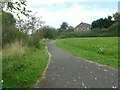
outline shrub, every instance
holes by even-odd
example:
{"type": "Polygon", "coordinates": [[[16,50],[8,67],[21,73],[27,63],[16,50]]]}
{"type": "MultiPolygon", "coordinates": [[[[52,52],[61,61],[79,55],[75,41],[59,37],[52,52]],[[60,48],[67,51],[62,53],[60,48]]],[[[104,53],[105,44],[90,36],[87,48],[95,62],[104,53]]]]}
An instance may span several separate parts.
{"type": "Polygon", "coordinates": [[[28,43],[28,46],[32,47],[31,46],[33,47],[40,48],[40,38],[38,36],[32,35],[34,36],[29,36],[26,42],[27,45],[28,43]]]}
{"type": "Polygon", "coordinates": [[[120,30],[118,30],[120,26],[118,22],[115,23],[111,26],[108,28],[109,35],[112,36],[118,36],[118,31],[120,30]]]}
{"type": "Polygon", "coordinates": [[[33,87],[33,86],[37,81],[40,77],[41,79],[42,74],[45,69],[46,65],[47,67],[48,60],[48,56],[46,51],[45,48],[42,47],[41,49],[37,49],[33,47],[23,46],[24,45],[18,42],[15,43],[9,44],[6,45],[4,49],[2,49],[3,54],[2,59],[2,64],[3,70],[2,75],[3,73],[2,79],[4,82],[2,84],[3,88],[28,88],[33,87]]]}

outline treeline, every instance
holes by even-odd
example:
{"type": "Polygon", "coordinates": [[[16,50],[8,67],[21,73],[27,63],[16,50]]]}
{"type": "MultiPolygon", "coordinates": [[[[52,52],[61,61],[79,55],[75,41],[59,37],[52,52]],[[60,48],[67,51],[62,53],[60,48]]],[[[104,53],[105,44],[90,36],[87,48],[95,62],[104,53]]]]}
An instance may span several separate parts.
{"type": "Polygon", "coordinates": [[[118,36],[118,27],[120,26],[118,22],[120,21],[120,13],[116,12],[113,16],[109,16],[106,18],[101,18],[92,22],[92,29],[89,31],[82,31],[76,32],[74,31],[74,27],[70,26],[67,22],[62,22],[62,25],[61,23],[60,28],[56,29],[54,27],[46,26],[41,25],[46,22],[42,21],[41,22],[41,18],[37,17],[33,14],[28,14],[32,11],[28,10],[27,11],[25,7],[23,7],[23,8],[18,5],[21,5],[26,6],[25,2],[20,0],[20,1],[15,3],[11,2],[9,2],[2,6],[8,5],[7,6],[7,7],[11,12],[13,9],[18,11],[28,17],[28,19],[26,20],[21,19],[21,18],[17,12],[18,19],[15,19],[13,15],[10,13],[4,11],[3,10],[1,15],[0,13],[0,17],[2,17],[2,21],[0,18],[0,20],[2,23],[2,46],[4,47],[5,44],[15,42],[17,41],[21,43],[26,44],[29,46],[33,46],[38,47],[41,39],[45,38],[46,39],[66,38],[69,37],[88,37],[105,36],[118,36]]]}
{"type": "Polygon", "coordinates": [[[4,11],[2,11],[2,43],[3,47],[5,44],[13,42],[17,40],[22,39],[21,37],[20,39],[20,35],[22,35],[24,38],[25,34],[20,31],[19,30],[16,26],[16,21],[12,14],[4,11]]]}
{"type": "Polygon", "coordinates": [[[119,22],[120,16],[120,14],[119,13],[115,13],[113,16],[109,16],[106,18],[101,18],[92,22],[92,29],[89,31],[81,31],[75,32],[73,27],[69,25],[67,24],[69,23],[63,22],[60,26],[60,28],[56,29],[54,27],[46,26],[42,26],[42,25],[44,22],[38,17],[37,17],[34,15],[29,16],[29,19],[27,20],[23,20],[19,18],[19,20],[16,20],[12,14],[4,11],[2,11],[2,42],[3,48],[5,44],[10,43],[17,41],[21,42],[28,45],[29,46],[34,46],[38,48],[40,43],[40,40],[44,38],[47,39],[65,38],[74,37],[92,37],[103,36],[101,37],[108,36],[118,36],[118,27],[120,26],[118,22],[119,22]]]}
{"type": "Polygon", "coordinates": [[[55,28],[48,26],[43,26],[42,24],[46,22],[40,20],[42,19],[38,17],[37,18],[33,12],[32,14],[32,11],[26,9],[26,5],[25,1],[18,0],[17,2],[4,2],[2,6],[4,9],[5,5],[7,7],[7,11],[12,12],[15,14],[16,14],[17,18],[16,20],[12,14],[5,11],[1,11],[2,15],[0,13],[0,15],[2,18],[2,20],[0,20],[2,23],[2,48],[6,47],[5,46],[5,45],[10,44],[15,42],[19,42],[21,44],[22,42],[22,45],[26,45],[31,47],[31,46],[35,47],[34,46],[37,48],[40,48],[41,45],[40,45],[42,41],[44,38],[47,39],[53,39],[57,38],[58,34],[58,32],[55,28]],[[26,16],[27,18],[26,20],[22,19],[23,18],[18,15],[21,14],[22,14],[26,16]]]}
{"type": "Polygon", "coordinates": [[[114,23],[116,22],[113,20],[112,21],[112,16],[108,16],[107,18],[101,18],[92,22],[92,28],[108,28],[114,23]]]}
{"type": "Polygon", "coordinates": [[[41,21],[38,17],[33,16],[29,17],[29,20],[25,21],[21,20],[23,19],[19,20],[16,20],[12,14],[4,11],[2,11],[2,42],[3,48],[5,44],[9,44],[17,41],[21,43],[25,44],[29,46],[34,46],[38,48],[40,46],[39,43],[40,45],[40,40],[44,38],[49,39],[55,39],[57,36],[57,32],[55,28],[48,26],[40,26],[45,22],[41,21]]]}
{"type": "Polygon", "coordinates": [[[73,26],[70,30],[68,24],[65,22],[62,23],[61,28],[58,29],[59,33],[59,38],[63,38],[76,37],[114,37],[119,35],[119,31],[120,23],[119,24],[120,20],[120,13],[116,12],[116,13],[112,15],[114,16],[109,16],[106,18],[101,18],[92,22],[92,27],[90,31],[76,31],[75,33],[73,26]]]}

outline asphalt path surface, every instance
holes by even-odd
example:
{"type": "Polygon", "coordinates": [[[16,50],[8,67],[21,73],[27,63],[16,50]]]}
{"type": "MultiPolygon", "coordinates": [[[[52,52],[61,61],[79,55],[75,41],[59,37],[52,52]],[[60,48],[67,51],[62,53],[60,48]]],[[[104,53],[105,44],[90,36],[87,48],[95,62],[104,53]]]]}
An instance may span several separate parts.
{"type": "Polygon", "coordinates": [[[45,73],[45,74],[35,86],[37,88],[118,88],[118,71],[113,69],[106,66],[102,66],[98,64],[86,61],[87,60],[80,59],[65,51],[64,50],[57,47],[54,42],[52,42],[48,44],[48,51],[50,52],[51,56],[50,62],[48,67],[45,73]]]}

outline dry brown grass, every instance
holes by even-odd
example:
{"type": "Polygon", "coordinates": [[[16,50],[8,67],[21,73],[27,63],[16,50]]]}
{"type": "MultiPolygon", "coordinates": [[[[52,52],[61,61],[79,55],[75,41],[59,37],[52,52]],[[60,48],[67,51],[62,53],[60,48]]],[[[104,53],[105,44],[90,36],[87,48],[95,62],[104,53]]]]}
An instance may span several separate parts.
{"type": "Polygon", "coordinates": [[[26,46],[22,46],[22,43],[16,42],[15,43],[9,44],[8,43],[2,51],[2,55],[3,57],[6,56],[17,54],[21,56],[22,55],[24,54],[27,48],[26,46]]]}

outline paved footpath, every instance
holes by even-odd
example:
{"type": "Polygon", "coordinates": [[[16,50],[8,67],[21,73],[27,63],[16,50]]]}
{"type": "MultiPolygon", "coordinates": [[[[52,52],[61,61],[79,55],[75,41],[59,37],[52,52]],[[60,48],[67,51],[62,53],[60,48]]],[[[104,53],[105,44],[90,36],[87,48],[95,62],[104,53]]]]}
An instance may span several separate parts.
{"type": "Polygon", "coordinates": [[[50,63],[47,70],[46,70],[45,74],[41,80],[34,86],[37,88],[114,88],[118,87],[118,71],[116,70],[114,70],[105,66],[98,65],[94,63],[89,62],[85,60],[80,59],[63,50],[63,49],[58,48],[54,43],[55,42],[52,42],[48,44],[48,50],[52,56],[50,60],[50,63]]]}

